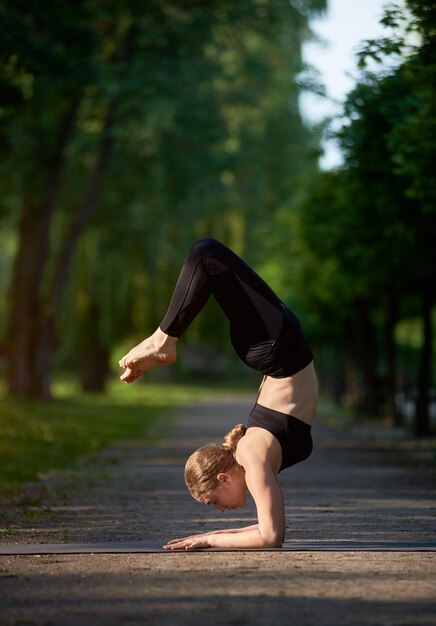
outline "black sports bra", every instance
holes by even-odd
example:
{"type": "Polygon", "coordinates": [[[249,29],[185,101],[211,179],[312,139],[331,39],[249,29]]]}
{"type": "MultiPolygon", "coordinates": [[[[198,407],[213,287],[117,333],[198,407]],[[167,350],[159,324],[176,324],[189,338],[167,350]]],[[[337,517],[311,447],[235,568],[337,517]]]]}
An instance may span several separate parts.
{"type": "Polygon", "coordinates": [[[282,462],[279,472],[291,466],[304,460],[309,457],[312,451],[313,447],[311,432],[311,426],[292,416],[263,406],[256,403],[248,419],[247,428],[254,427],[259,427],[264,429],[271,433],[279,441],[282,451],[282,462]]]}

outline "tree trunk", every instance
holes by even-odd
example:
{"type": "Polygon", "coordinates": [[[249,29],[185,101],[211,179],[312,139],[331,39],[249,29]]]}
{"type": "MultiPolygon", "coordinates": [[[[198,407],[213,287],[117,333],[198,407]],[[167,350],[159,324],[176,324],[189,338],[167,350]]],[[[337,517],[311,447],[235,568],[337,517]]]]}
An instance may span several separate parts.
{"type": "Polygon", "coordinates": [[[75,250],[80,237],[94,212],[103,177],[109,162],[109,158],[113,143],[111,132],[115,109],[115,102],[110,102],[108,106],[98,152],[85,195],[81,206],[74,217],[55,266],[51,287],[45,305],[41,310],[41,317],[39,327],[40,334],[35,344],[35,351],[33,379],[34,394],[44,396],[46,392],[47,382],[50,378],[51,358],[55,344],[54,339],[54,329],[65,285],[68,279],[75,250]]]}
{"type": "Polygon", "coordinates": [[[392,290],[388,295],[386,318],[385,323],[385,349],[386,371],[386,393],[387,415],[391,424],[397,426],[401,424],[400,415],[397,409],[396,400],[396,375],[397,377],[396,364],[395,329],[398,316],[398,301],[397,294],[392,290]]]}
{"type": "Polygon", "coordinates": [[[38,333],[41,289],[49,256],[49,237],[51,221],[57,205],[65,161],[65,149],[72,134],[80,103],[80,96],[77,96],[71,103],[61,122],[55,148],[52,155],[46,160],[46,193],[44,198],[36,204],[25,197],[23,201],[23,206],[18,235],[18,248],[13,268],[8,325],[8,356],[7,379],[9,393],[30,396],[34,394],[34,385],[33,374],[35,358],[35,339],[38,333]]]}
{"type": "MultiPolygon", "coordinates": [[[[49,364],[46,359],[53,353],[54,345],[54,330],[55,318],[43,310],[37,316],[37,326],[35,326],[35,332],[33,344],[33,357],[32,364],[33,366],[30,384],[30,395],[33,397],[46,398],[51,398],[51,376],[49,364]]],[[[39,304],[43,307],[43,302],[39,304]]]]}
{"type": "Polygon", "coordinates": [[[84,357],[80,367],[81,377],[81,383],[83,391],[92,393],[103,392],[105,388],[110,369],[109,364],[110,353],[108,349],[99,345],[89,345],[87,351],[82,356],[84,357]]]}
{"type": "Polygon", "coordinates": [[[110,352],[107,347],[102,344],[98,328],[102,314],[99,304],[91,293],[91,301],[85,318],[80,325],[79,360],[80,377],[83,390],[89,392],[100,392],[104,391],[106,382],[110,369],[109,362],[110,356],[110,352]]]}
{"type": "Polygon", "coordinates": [[[376,371],[376,345],[373,325],[368,308],[367,301],[360,301],[358,304],[361,328],[361,332],[363,364],[363,390],[362,407],[364,415],[371,417],[377,416],[379,412],[379,398],[376,371]]]}
{"type": "Polygon", "coordinates": [[[70,272],[74,253],[78,242],[95,209],[103,178],[108,166],[110,154],[113,145],[112,130],[116,104],[112,100],[108,105],[104,122],[101,139],[96,159],[82,204],[80,208],[74,217],[68,234],[58,257],[50,292],[50,303],[52,310],[56,313],[60,304],[62,293],[70,272]]]}
{"type": "Polygon", "coordinates": [[[343,400],[345,405],[355,410],[358,406],[359,400],[357,367],[356,362],[356,339],[355,326],[351,323],[346,323],[344,327],[344,363],[343,367],[344,383],[344,396],[343,400]]]}
{"type": "Polygon", "coordinates": [[[415,434],[418,436],[426,436],[430,434],[429,411],[429,402],[431,378],[432,354],[432,325],[431,314],[432,306],[431,287],[424,287],[422,294],[423,336],[423,342],[418,380],[418,394],[416,406],[415,423],[415,434]]]}
{"type": "Polygon", "coordinates": [[[9,303],[8,335],[7,340],[8,356],[7,380],[9,393],[21,393],[27,395],[30,387],[32,354],[31,349],[33,330],[33,318],[31,312],[37,297],[35,290],[39,272],[42,272],[43,267],[37,267],[35,261],[38,242],[42,235],[42,224],[38,230],[37,214],[38,209],[25,200],[19,227],[18,240],[18,248],[14,262],[9,303]]]}

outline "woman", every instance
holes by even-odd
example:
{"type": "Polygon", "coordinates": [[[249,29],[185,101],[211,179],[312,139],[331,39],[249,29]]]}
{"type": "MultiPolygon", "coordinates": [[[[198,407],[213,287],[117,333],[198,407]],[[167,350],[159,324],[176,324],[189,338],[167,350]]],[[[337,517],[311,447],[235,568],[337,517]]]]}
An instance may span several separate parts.
{"type": "Polygon", "coordinates": [[[226,548],[257,548],[280,547],[284,539],[285,527],[283,499],[276,477],[279,472],[307,458],[312,450],[311,425],[315,415],[317,402],[317,382],[312,355],[297,319],[260,277],[232,251],[215,239],[205,238],[196,242],[187,255],[168,310],[163,321],[154,334],[134,348],[120,360],[120,366],[126,370],[120,378],[127,383],[135,381],[143,372],[156,365],[167,365],[176,362],[176,343],[183,332],[202,309],[212,293],[229,319],[231,342],[242,361],[264,375],[256,403],[249,417],[247,427],[239,424],[227,434],[222,445],[210,444],[199,449],[188,459],[185,470],[185,481],[193,497],[204,504],[213,505],[221,511],[245,506],[247,489],[251,494],[257,507],[258,524],[244,528],[204,533],[170,541],[165,549],[226,548]]]}

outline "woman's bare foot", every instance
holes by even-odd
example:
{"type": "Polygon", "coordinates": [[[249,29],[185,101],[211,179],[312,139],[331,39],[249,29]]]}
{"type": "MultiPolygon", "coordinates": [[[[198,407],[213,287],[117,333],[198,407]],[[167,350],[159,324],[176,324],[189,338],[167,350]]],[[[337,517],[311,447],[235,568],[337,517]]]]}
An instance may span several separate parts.
{"type": "Polygon", "coordinates": [[[176,345],[178,338],[169,336],[158,327],[155,333],[146,339],[131,350],[119,361],[119,365],[126,370],[120,377],[121,380],[129,383],[133,382],[147,370],[157,365],[170,365],[175,363],[177,357],[176,350],[176,345]]]}

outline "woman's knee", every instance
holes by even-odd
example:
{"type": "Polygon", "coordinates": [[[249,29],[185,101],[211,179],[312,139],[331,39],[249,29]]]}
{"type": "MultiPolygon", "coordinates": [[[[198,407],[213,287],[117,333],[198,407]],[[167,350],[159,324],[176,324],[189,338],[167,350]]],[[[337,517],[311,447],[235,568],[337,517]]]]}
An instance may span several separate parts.
{"type": "Polygon", "coordinates": [[[208,257],[215,257],[218,249],[222,246],[217,240],[210,237],[206,237],[198,240],[193,244],[188,253],[188,258],[195,260],[208,257]]]}

